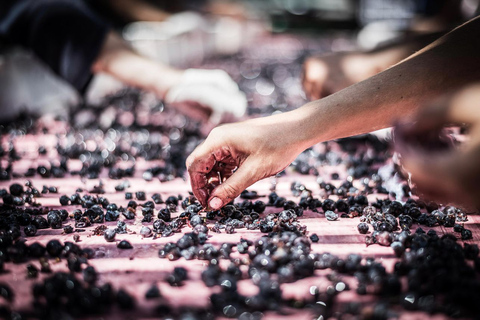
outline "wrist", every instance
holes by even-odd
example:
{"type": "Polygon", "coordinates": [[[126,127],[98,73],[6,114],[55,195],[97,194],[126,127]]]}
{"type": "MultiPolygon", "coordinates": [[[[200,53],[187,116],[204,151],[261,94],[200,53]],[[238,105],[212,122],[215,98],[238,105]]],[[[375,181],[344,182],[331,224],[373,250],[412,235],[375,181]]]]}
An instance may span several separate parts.
{"type": "Polygon", "coordinates": [[[291,117],[292,121],[297,128],[298,136],[298,143],[306,149],[318,143],[343,137],[349,134],[349,126],[344,122],[348,122],[348,115],[345,109],[351,109],[352,107],[348,100],[342,99],[342,95],[336,93],[325,98],[310,102],[299,108],[293,111],[291,117]]]}
{"type": "Polygon", "coordinates": [[[318,109],[316,103],[310,102],[300,108],[280,114],[268,117],[255,119],[255,121],[260,121],[263,125],[276,127],[278,132],[279,137],[283,138],[283,144],[296,149],[300,152],[323,140],[323,136],[324,132],[318,127],[313,119],[319,115],[315,115],[315,110],[318,109]]]}
{"type": "Polygon", "coordinates": [[[183,70],[175,69],[161,65],[156,64],[153,68],[155,70],[152,74],[151,78],[147,80],[147,84],[148,90],[153,91],[159,98],[164,99],[170,89],[177,85],[181,82],[181,78],[184,72],[183,70]]]}
{"type": "Polygon", "coordinates": [[[326,131],[328,127],[319,123],[323,118],[319,115],[323,110],[321,105],[325,99],[318,100],[310,102],[299,108],[293,111],[294,113],[292,117],[294,123],[298,128],[297,132],[299,133],[297,138],[299,143],[303,149],[307,149],[313,145],[323,141],[328,140],[328,132],[326,131]]]}

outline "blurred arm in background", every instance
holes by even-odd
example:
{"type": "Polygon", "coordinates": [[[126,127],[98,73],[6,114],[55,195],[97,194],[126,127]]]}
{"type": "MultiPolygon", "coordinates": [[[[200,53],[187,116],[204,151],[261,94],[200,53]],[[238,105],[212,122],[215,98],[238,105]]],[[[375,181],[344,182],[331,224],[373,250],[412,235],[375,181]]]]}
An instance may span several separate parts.
{"type": "Polygon", "coordinates": [[[92,64],[91,69],[92,73],[104,72],[111,75],[126,84],[146,90],[155,92],[159,97],[163,99],[169,90],[180,82],[182,71],[151,60],[137,54],[133,50],[119,35],[112,31],[108,31],[102,46],[92,64]]]}
{"type": "Polygon", "coordinates": [[[93,72],[104,72],[111,75],[129,85],[153,92],[159,97],[172,104],[185,114],[204,121],[211,121],[214,125],[224,120],[234,120],[225,118],[225,114],[237,118],[244,115],[247,105],[246,96],[239,90],[238,86],[227,73],[221,70],[206,70],[196,69],[178,70],[139,55],[114,32],[109,32],[102,48],[92,67],[93,72]]]}
{"type": "Polygon", "coordinates": [[[226,0],[211,0],[206,4],[204,8],[204,12],[214,15],[227,16],[234,18],[241,19],[245,19],[248,15],[248,11],[244,4],[240,2],[236,1],[226,0]]]}
{"type": "Polygon", "coordinates": [[[147,21],[165,21],[172,14],[150,3],[143,0],[99,0],[99,2],[106,6],[124,22],[147,21]]]}
{"type": "Polygon", "coordinates": [[[302,84],[306,94],[310,100],[317,100],[341,90],[351,85],[364,80],[378,73],[383,71],[414,53],[440,37],[444,33],[435,33],[412,36],[405,40],[397,41],[366,52],[352,52],[334,53],[325,55],[308,57],[303,66],[302,84]]]}
{"type": "Polygon", "coordinates": [[[49,66],[52,70],[74,86],[79,92],[84,93],[94,73],[105,72],[125,83],[144,90],[153,91],[159,97],[174,105],[190,115],[203,120],[211,120],[218,123],[226,112],[238,117],[244,114],[247,102],[244,94],[240,92],[236,83],[222,70],[179,70],[139,55],[117,35],[113,32],[107,24],[95,14],[82,1],[52,0],[7,0],[0,4],[0,37],[11,44],[20,45],[34,53],[49,66]]]}
{"type": "Polygon", "coordinates": [[[243,19],[247,14],[246,10],[243,4],[234,1],[224,0],[219,0],[175,1],[173,4],[172,1],[122,0],[96,0],[89,3],[108,17],[112,16],[123,23],[127,23],[139,21],[159,22],[167,20],[174,14],[186,11],[197,11],[201,13],[224,16],[228,16],[243,19]]]}
{"type": "Polygon", "coordinates": [[[369,51],[361,51],[337,53],[310,57],[305,61],[303,69],[303,86],[308,98],[312,100],[316,100],[334,93],[356,83],[366,79],[382,71],[404,59],[421,49],[464,21],[461,10],[462,0],[447,0],[443,1],[429,3],[434,6],[431,10],[436,10],[435,14],[428,16],[418,16],[411,21],[409,29],[405,31],[405,35],[369,51]]]}

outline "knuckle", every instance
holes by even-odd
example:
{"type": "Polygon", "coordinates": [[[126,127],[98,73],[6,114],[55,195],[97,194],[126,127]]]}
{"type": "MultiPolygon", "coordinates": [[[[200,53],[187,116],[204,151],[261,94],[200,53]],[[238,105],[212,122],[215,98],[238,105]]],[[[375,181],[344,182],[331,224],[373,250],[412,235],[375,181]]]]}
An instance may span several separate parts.
{"type": "Polygon", "coordinates": [[[216,127],[212,129],[209,135],[209,137],[214,136],[215,136],[219,135],[219,131],[221,131],[220,127],[216,127]]]}
{"type": "Polygon", "coordinates": [[[225,197],[231,199],[235,198],[240,192],[236,186],[233,186],[229,184],[224,184],[223,187],[223,192],[225,197]]]}
{"type": "Polygon", "coordinates": [[[209,134],[208,138],[206,139],[215,140],[221,138],[224,134],[221,132],[225,131],[220,127],[214,127],[209,134]]]}

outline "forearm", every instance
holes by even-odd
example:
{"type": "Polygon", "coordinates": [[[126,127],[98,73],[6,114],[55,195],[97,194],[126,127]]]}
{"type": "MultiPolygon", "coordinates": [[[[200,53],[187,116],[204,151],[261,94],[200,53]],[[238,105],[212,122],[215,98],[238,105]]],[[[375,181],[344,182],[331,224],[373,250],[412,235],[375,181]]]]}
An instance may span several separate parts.
{"type": "Polygon", "coordinates": [[[93,73],[104,72],[129,85],[141,88],[142,89],[155,92],[162,99],[168,90],[178,81],[181,75],[180,71],[141,56],[135,52],[115,33],[110,32],[98,57],[92,68],[93,73]]]}
{"type": "Polygon", "coordinates": [[[420,51],[392,67],[366,80],[351,86],[326,98],[312,102],[294,111],[287,117],[304,119],[298,129],[302,131],[301,139],[307,139],[305,143],[311,145],[317,142],[368,132],[390,126],[395,119],[410,115],[429,100],[446,92],[457,89],[469,83],[480,80],[480,59],[477,55],[480,51],[480,19],[475,19],[451,32],[420,51]]]}
{"type": "Polygon", "coordinates": [[[126,21],[162,21],[168,18],[170,14],[142,0],[108,0],[107,2],[110,8],[117,13],[120,17],[126,21]]]}

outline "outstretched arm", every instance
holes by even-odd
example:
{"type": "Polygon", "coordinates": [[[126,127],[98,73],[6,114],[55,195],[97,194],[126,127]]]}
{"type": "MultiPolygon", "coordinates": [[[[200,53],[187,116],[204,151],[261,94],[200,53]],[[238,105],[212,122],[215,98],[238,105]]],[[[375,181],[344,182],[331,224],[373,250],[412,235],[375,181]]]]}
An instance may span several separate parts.
{"type": "Polygon", "coordinates": [[[103,0],[102,2],[104,3],[122,19],[127,22],[140,21],[162,21],[167,19],[171,15],[167,12],[162,10],[156,6],[152,5],[144,0],[103,0]]]}
{"type": "Polygon", "coordinates": [[[156,61],[151,60],[138,54],[114,32],[110,32],[107,36],[99,56],[91,68],[93,72],[105,72],[125,83],[154,93],[186,114],[201,120],[209,120],[215,124],[226,119],[225,115],[240,117],[245,113],[247,103],[245,95],[239,90],[238,86],[227,73],[221,70],[207,70],[195,69],[179,70],[156,61]]]}
{"type": "Polygon", "coordinates": [[[204,206],[209,204],[213,209],[217,209],[236,197],[248,186],[261,179],[274,174],[286,167],[302,150],[318,142],[364,133],[390,126],[395,119],[410,115],[432,98],[451,90],[457,89],[469,83],[480,80],[480,40],[480,19],[476,18],[457,28],[420,51],[381,73],[323,99],[309,103],[298,109],[287,113],[220,127],[214,130],[203,144],[198,147],[187,160],[187,167],[190,173],[193,192],[204,206]],[[211,190],[209,180],[217,171],[225,181],[211,190]],[[227,163],[226,167],[218,163],[227,163]]]}
{"type": "Polygon", "coordinates": [[[163,98],[168,90],[173,86],[179,83],[182,71],[170,67],[137,54],[129,45],[114,32],[110,31],[107,35],[102,48],[98,57],[92,66],[92,72],[96,73],[100,72],[104,72],[109,74],[121,81],[129,85],[155,92],[159,97],[163,98]]]}
{"type": "Polygon", "coordinates": [[[428,46],[388,69],[366,80],[349,87],[324,99],[312,102],[294,112],[305,113],[306,117],[305,127],[310,131],[308,135],[311,144],[322,141],[368,132],[389,126],[397,118],[410,115],[426,102],[446,92],[455,90],[480,79],[480,59],[478,55],[480,51],[480,18],[476,18],[455,29],[428,46]]]}

